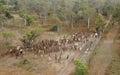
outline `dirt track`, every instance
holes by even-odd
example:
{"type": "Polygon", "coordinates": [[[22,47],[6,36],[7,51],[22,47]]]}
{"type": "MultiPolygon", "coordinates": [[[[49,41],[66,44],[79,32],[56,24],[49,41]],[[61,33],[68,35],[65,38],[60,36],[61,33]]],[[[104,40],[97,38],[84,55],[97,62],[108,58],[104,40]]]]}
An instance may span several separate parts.
{"type": "Polygon", "coordinates": [[[114,26],[113,27],[108,33],[107,36],[104,40],[100,42],[100,45],[98,45],[95,51],[95,54],[92,61],[91,61],[89,73],[88,75],[105,75],[105,73],[109,65],[112,60],[112,52],[113,48],[114,40],[117,34],[119,27],[116,25],[114,26]]]}
{"type": "Polygon", "coordinates": [[[87,64],[88,64],[89,57],[91,53],[95,47],[98,43],[101,37],[96,37],[98,38],[94,37],[95,38],[92,37],[88,39],[91,40],[94,42],[91,46],[89,42],[87,43],[82,44],[84,45],[78,45],[83,48],[82,49],[81,51],[74,51],[74,53],[70,58],[69,56],[69,61],[68,59],[65,65],[56,75],[69,75],[73,72],[75,67],[73,61],[73,59],[78,59],[87,64]]]}
{"type": "MultiPolygon", "coordinates": [[[[95,41],[94,44],[91,47],[85,47],[85,48],[83,48],[82,52],[80,53],[76,52],[75,55],[73,57],[71,57],[71,60],[72,58],[77,58],[77,59],[80,59],[83,62],[85,63],[88,64],[89,61],[90,54],[93,52],[94,49],[99,42],[101,38],[101,36],[99,38],[93,38],[95,41]],[[91,48],[89,50],[86,49],[91,48]],[[87,51],[89,51],[87,52],[87,51]]],[[[66,64],[65,67],[59,72],[56,75],[70,75],[74,71],[74,67],[75,67],[72,61],[70,60],[66,64]]],[[[107,21],[106,28],[109,24],[111,20],[112,17],[112,15],[110,16],[109,20],[107,21]]],[[[113,28],[109,32],[107,37],[107,39],[110,37],[110,34],[114,30],[114,28],[113,28]]],[[[114,35],[113,35],[113,39],[115,37],[115,33],[117,33],[117,31],[118,29],[115,29],[116,31],[113,33],[114,35]]],[[[104,47],[104,44],[107,44],[105,43],[103,44],[104,47]]],[[[106,40],[106,41],[109,41],[109,40],[106,40]]],[[[91,74],[91,75],[94,75],[94,74],[91,74]]],[[[101,48],[101,46],[100,47],[101,48]]],[[[112,38],[112,37],[111,38],[112,38]]],[[[111,41],[110,41],[111,42],[111,41]]],[[[108,42],[109,43],[109,42],[108,42]]],[[[109,44],[108,44],[109,45],[109,44]]],[[[97,67],[98,68],[98,67],[97,67]]]]}

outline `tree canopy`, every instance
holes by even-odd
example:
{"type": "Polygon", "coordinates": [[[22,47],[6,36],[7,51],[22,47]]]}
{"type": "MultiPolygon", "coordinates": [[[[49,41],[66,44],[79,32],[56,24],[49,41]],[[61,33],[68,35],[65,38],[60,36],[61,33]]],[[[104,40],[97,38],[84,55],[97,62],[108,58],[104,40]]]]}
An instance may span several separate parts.
{"type": "Polygon", "coordinates": [[[103,14],[98,14],[98,16],[96,22],[96,29],[97,33],[103,32],[104,28],[105,28],[106,22],[103,16],[101,15],[103,14]]]}

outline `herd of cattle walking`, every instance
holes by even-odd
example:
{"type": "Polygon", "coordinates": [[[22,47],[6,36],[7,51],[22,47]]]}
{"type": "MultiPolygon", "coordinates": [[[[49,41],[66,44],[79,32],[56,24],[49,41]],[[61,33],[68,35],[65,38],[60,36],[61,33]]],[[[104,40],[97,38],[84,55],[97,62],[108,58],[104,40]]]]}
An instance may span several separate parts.
{"type": "Polygon", "coordinates": [[[77,43],[77,42],[80,43],[78,42],[85,44],[83,43],[89,42],[91,44],[94,42],[90,40],[89,41],[89,37],[93,37],[97,38],[98,36],[98,34],[96,33],[79,32],[77,33],[72,34],[74,35],[68,36],[64,36],[64,37],[57,40],[51,40],[45,39],[47,40],[42,40],[35,44],[34,41],[30,47],[20,46],[14,47],[3,54],[4,56],[6,55],[15,56],[17,59],[19,56],[22,57],[27,53],[25,52],[30,51],[34,53],[36,54],[34,55],[42,54],[40,55],[48,54],[54,52],[56,52],[61,51],[61,52],[69,50],[81,50],[81,46],[80,48],[78,44],[77,43]]]}

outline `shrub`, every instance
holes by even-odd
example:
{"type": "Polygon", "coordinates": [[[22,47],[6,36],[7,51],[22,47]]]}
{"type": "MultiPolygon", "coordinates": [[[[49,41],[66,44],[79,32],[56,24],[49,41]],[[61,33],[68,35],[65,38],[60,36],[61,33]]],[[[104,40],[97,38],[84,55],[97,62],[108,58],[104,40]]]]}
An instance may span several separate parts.
{"type": "Polygon", "coordinates": [[[29,48],[30,48],[33,42],[34,39],[35,41],[35,38],[39,35],[38,31],[40,30],[32,30],[29,32],[24,36],[22,36],[24,37],[19,40],[23,43],[24,47],[29,48]]]}
{"type": "Polygon", "coordinates": [[[34,22],[34,17],[29,15],[26,17],[27,24],[28,26],[34,22]]]}
{"type": "Polygon", "coordinates": [[[7,11],[5,13],[5,17],[9,18],[9,19],[14,17],[7,11]]]}
{"type": "Polygon", "coordinates": [[[27,11],[23,10],[21,10],[20,9],[19,14],[22,18],[26,20],[28,26],[32,24],[34,21],[34,17],[28,14],[27,11]]]}
{"type": "Polygon", "coordinates": [[[87,66],[80,61],[79,60],[75,60],[74,62],[75,66],[75,75],[87,75],[88,71],[88,70],[87,66]]]}

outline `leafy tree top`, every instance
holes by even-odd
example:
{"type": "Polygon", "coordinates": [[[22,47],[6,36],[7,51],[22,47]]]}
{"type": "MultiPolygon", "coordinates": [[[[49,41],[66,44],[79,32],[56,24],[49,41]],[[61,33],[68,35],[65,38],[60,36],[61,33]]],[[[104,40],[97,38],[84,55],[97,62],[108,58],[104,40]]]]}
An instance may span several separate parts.
{"type": "Polygon", "coordinates": [[[101,27],[104,28],[106,24],[106,22],[103,16],[101,15],[103,14],[98,14],[98,17],[96,21],[96,25],[97,27],[101,27]]]}

